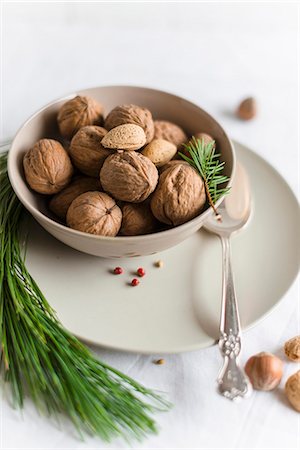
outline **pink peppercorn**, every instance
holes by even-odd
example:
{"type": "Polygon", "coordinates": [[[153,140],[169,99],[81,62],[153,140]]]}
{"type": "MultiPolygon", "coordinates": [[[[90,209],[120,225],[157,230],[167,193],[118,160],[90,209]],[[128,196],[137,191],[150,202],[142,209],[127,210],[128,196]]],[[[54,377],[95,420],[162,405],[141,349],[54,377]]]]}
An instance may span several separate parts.
{"type": "Polygon", "coordinates": [[[141,277],[143,277],[146,273],[144,269],[142,268],[138,268],[137,270],[137,274],[141,277]]]}
{"type": "Polygon", "coordinates": [[[123,273],[123,269],[120,267],[116,267],[114,270],[114,274],[118,274],[118,275],[123,273]]]}
{"type": "Polygon", "coordinates": [[[131,285],[133,286],[137,286],[139,284],[139,280],[135,278],[133,280],[132,278],[131,285]]]}

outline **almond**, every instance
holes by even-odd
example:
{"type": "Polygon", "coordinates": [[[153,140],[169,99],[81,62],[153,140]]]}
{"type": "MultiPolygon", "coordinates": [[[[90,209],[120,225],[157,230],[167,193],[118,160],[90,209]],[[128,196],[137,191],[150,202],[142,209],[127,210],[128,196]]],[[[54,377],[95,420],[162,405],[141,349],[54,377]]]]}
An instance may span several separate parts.
{"type": "Polygon", "coordinates": [[[144,146],[146,142],[146,136],[144,130],[140,126],[132,124],[123,124],[125,125],[120,125],[110,130],[104,137],[101,142],[103,147],[111,149],[132,151],[137,150],[144,146]]]}
{"type": "Polygon", "coordinates": [[[108,115],[105,120],[105,124],[104,126],[108,131],[120,125],[127,124],[134,124],[142,127],[145,133],[147,141],[145,142],[147,143],[151,142],[154,136],[154,125],[152,115],[150,111],[146,108],[131,104],[121,105],[114,108],[108,115]]]}
{"type": "Polygon", "coordinates": [[[168,163],[175,155],[177,151],[177,147],[172,143],[166,140],[162,139],[155,139],[146,146],[142,152],[143,155],[147,157],[158,167],[160,167],[168,163]]]}

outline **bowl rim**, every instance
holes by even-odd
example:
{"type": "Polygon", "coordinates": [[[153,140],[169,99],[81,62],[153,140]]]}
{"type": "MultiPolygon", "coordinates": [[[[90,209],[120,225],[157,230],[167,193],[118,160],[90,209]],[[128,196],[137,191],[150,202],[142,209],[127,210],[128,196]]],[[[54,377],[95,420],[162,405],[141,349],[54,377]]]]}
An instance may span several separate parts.
{"type": "MultiPolygon", "coordinates": [[[[170,96],[189,104],[191,106],[198,109],[220,128],[228,141],[232,157],[232,169],[227,186],[231,187],[236,167],[236,156],[234,146],[228,135],[220,123],[205,110],[193,102],[185,98],[167,91],[159,89],[134,85],[125,85],[113,85],[95,86],[76,90],[69,94],[60,97],[48,103],[40,108],[26,119],[18,129],[12,141],[8,154],[8,159],[7,163],[9,179],[15,193],[25,208],[36,218],[46,222],[51,226],[57,227],[60,231],[93,240],[111,242],[128,242],[140,240],[146,241],[167,234],[171,236],[178,233],[178,231],[183,230],[191,225],[195,225],[198,221],[201,222],[211,215],[213,211],[211,206],[194,218],[182,224],[169,229],[156,232],[145,235],[127,236],[104,236],[91,234],[73,229],[54,220],[44,214],[35,207],[21,195],[13,180],[12,172],[14,163],[14,159],[13,150],[16,138],[23,129],[30,121],[48,108],[64,100],[71,99],[85,91],[102,88],[122,88],[141,89],[170,96]]],[[[224,199],[224,195],[216,202],[215,206],[218,207],[224,199]]]]}

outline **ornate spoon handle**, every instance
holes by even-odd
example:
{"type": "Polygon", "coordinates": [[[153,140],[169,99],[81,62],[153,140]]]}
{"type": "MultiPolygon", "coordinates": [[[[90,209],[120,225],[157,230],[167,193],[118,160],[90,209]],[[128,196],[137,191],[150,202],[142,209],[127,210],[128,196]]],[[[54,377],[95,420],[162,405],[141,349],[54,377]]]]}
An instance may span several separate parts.
{"type": "Polygon", "coordinates": [[[223,255],[223,277],[222,300],[220,327],[219,347],[224,360],[223,365],[218,378],[218,389],[221,394],[232,400],[244,397],[250,394],[251,390],[251,385],[249,380],[239,365],[238,359],[241,349],[241,337],[239,316],[232,271],[231,263],[230,240],[228,236],[221,236],[223,255]]]}

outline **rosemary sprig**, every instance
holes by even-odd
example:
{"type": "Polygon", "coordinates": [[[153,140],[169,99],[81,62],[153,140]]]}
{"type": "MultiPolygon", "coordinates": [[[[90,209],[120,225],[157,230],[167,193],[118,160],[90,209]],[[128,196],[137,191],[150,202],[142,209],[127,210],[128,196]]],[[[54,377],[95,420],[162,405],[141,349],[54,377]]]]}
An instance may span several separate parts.
{"type": "Polygon", "coordinates": [[[220,162],[218,158],[222,155],[215,152],[215,141],[211,141],[206,144],[203,139],[197,139],[193,136],[189,143],[184,145],[186,152],[190,157],[183,153],[179,153],[181,157],[197,170],[201,176],[204,182],[207,199],[215,214],[219,217],[215,204],[219,198],[227,194],[231,188],[228,187],[220,187],[220,185],[228,182],[229,178],[222,174],[224,168],[225,162],[220,162]]]}
{"type": "Polygon", "coordinates": [[[7,155],[3,153],[0,157],[0,335],[0,368],[5,380],[10,383],[12,395],[15,405],[21,407],[27,394],[31,397],[39,410],[56,416],[63,413],[69,417],[81,435],[85,432],[93,435],[97,435],[106,440],[119,436],[139,439],[149,432],[156,432],[156,426],[151,414],[155,411],[168,409],[169,405],[161,396],[139,384],[129,377],[95,358],[88,349],[62,326],[36,283],[26,269],[20,245],[20,224],[24,211],[11,186],[7,174],[7,155]]]}

